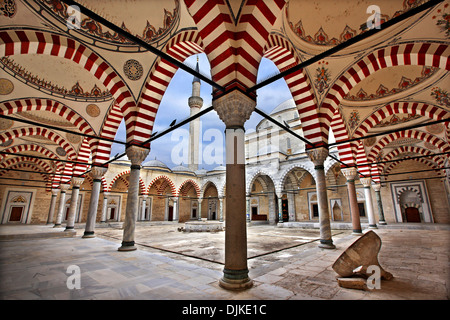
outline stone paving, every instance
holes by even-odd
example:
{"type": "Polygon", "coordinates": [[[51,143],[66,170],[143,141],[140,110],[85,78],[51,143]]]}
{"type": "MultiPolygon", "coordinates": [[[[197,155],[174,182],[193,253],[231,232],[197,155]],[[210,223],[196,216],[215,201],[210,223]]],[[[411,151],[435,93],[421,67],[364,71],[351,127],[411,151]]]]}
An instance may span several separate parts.
{"type": "Polygon", "coordinates": [[[339,287],[336,280],[337,275],[331,267],[335,260],[356,238],[347,231],[334,230],[335,251],[317,248],[319,234],[317,230],[281,228],[265,225],[248,226],[248,261],[250,277],[254,280],[254,286],[246,291],[234,292],[222,289],[218,284],[218,279],[222,276],[224,233],[185,233],[176,231],[177,225],[137,225],[136,232],[137,251],[119,252],[122,230],[115,228],[96,228],[97,238],[81,239],[82,230],[78,229],[76,237],[26,240],[0,241],[0,300],[43,299],[48,300],[95,299],[206,300],[280,300],[313,299],[335,300],[362,299],[368,300],[385,299],[435,299],[448,300],[450,296],[449,286],[450,234],[449,229],[433,230],[381,229],[375,230],[383,242],[379,257],[380,264],[395,276],[391,281],[381,280],[381,289],[364,291],[339,287]],[[71,264],[80,267],[80,289],[68,289],[67,282],[71,274],[66,271],[71,264]]]}

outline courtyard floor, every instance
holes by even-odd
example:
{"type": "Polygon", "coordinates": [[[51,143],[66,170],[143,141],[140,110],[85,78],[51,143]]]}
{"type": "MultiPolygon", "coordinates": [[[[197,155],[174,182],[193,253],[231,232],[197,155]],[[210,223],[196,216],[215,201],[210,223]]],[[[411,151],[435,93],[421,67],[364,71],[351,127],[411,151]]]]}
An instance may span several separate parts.
{"type": "Polygon", "coordinates": [[[381,228],[374,231],[383,239],[379,260],[384,269],[392,273],[394,277],[391,281],[381,280],[381,288],[366,291],[339,287],[332,265],[342,252],[357,239],[349,230],[333,230],[333,239],[336,250],[318,249],[319,231],[315,229],[281,228],[270,225],[249,225],[247,229],[248,239],[248,265],[250,278],[254,281],[253,287],[241,292],[228,291],[220,287],[218,281],[222,275],[224,259],[224,232],[206,232],[198,233],[177,231],[182,224],[137,223],[135,237],[138,250],[130,252],[117,252],[122,239],[121,226],[96,228],[96,238],[82,239],[83,229],[76,229],[77,233],[74,237],[57,238],[53,237],[27,238],[30,233],[54,233],[65,229],[48,226],[0,226],[0,235],[4,235],[0,243],[0,300],[61,300],[86,299],[211,300],[286,300],[309,299],[338,300],[417,299],[448,300],[450,296],[450,230],[447,226],[432,229],[381,228]],[[66,271],[71,265],[79,266],[81,289],[68,289],[67,282],[72,273],[66,271]],[[19,233],[26,235],[24,239],[8,239],[8,235],[19,233]]]}

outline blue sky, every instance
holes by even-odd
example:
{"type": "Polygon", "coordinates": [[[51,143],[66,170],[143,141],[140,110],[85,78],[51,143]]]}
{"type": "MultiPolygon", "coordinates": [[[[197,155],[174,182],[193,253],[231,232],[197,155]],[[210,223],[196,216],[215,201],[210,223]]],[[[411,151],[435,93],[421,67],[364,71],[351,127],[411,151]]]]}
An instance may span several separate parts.
{"type": "MultiPolygon", "coordinates": [[[[178,70],[172,79],[165,93],[160,105],[155,121],[153,132],[160,132],[169,127],[169,125],[175,118],[178,122],[189,117],[190,110],[188,104],[188,98],[191,96],[193,76],[182,70],[178,70]]],[[[163,162],[170,168],[181,164],[172,162],[181,159],[172,155],[173,147],[181,143],[181,137],[188,132],[189,126],[188,124],[179,129],[175,130],[151,143],[151,151],[147,158],[144,162],[155,158],[163,162]]],[[[293,98],[284,80],[282,79],[272,83],[257,91],[257,107],[265,112],[269,112],[281,103],[288,99],[293,98]]],[[[225,136],[224,137],[225,126],[215,111],[211,111],[200,118],[202,131],[201,134],[201,141],[203,150],[215,140],[207,141],[208,136],[203,134],[207,133],[222,133],[221,141],[224,142],[225,136]]],[[[269,60],[264,58],[261,62],[258,74],[258,79],[264,79],[277,72],[277,67],[269,60]]],[[[203,99],[203,109],[212,105],[212,87],[202,81],[201,86],[201,96],[203,99]]],[[[210,66],[205,54],[198,55],[200,72],[204,74],[210,74],[210,66]]],[[[245,124],[245,128],[247,132],[251,132],[262,118],[259,114],[253,113],[249,120],[245,124]]],[[[116,135],[116,140],[125,141],[127,137],[123,120],[116,135]]],[[[126,148],[122,145],[113,144],[111,156],[124,152],[126,148]]],[[[223,162],[208,164],[204,162],[198,166],[208,170],[224,163],[224,159],[225,155],[223,150],[223,162]]],[[[196,62],[197,56],[191,56],[184,62],[190,66],[195,66],[196,62]]]]}

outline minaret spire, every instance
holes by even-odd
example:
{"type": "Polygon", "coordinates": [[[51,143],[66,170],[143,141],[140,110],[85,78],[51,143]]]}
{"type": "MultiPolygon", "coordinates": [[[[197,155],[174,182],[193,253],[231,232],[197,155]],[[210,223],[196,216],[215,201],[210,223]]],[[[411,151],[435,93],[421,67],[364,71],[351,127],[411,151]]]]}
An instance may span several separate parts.
{"type": "MultiPolygon", "coordinates": [[[[189,129],[188,167],[194,171],[198,170],[199,160],[199,149],[200,127],[200,119],[198,118],[190,122],[189,129]]],[[[194,76],[192,84],[192,94],[188,101],[188,104],[190,108],[190,116],[192,116],[199,112],[203,104],[203,100],[200,96],[200,89],[201,83],[198,77],[194,76]]],[[[199,72],[199,60],[197,55],[196,71],[199,72]]]]}

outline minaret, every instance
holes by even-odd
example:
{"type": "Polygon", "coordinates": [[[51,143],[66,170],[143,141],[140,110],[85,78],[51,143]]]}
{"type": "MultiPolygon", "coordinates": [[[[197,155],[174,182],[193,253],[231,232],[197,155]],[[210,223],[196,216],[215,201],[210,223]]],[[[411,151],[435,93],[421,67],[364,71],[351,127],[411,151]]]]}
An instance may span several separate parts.
{"type": "MultiPolygon", "coordinates": [[[[200,125],[200,117],[190,122],[189,131],[188,166],[191,170],[195,171],[198,170],[199,160],[199,147],[200,125]]],[[[192,96],[188,99],[188,104],[190,108],[190,116],[197,114],[200,110],[203,104],[203,100],[200,96],[200,80],[198,77],[194,76],[192,84],[192,96]]],[[[196,71],[199,72],[198,56],[197,58],[196,71]]]]}

